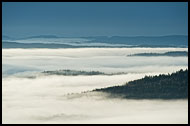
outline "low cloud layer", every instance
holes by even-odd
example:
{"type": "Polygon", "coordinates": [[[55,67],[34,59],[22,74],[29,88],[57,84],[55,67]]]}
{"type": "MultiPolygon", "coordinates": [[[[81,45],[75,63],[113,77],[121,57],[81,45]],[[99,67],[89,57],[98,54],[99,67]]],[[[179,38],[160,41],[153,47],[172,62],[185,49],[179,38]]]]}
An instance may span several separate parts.
{"type": "Polygon", "coordinates": [[[5,73],[9,70],[10,72],[10,65],[12,72],[19,68],[25,71],[31,71],[31,69],[38,71],[49,70],[67,69],[80,70],[86,70],[90,71],[92,70],[106,72],[146,72],[173,72],[181,68],[187,68],[188,64],[188,57],[169,57],[165,56],[155,57],[127,57],[127,55],[136,53],[153,52],[157,52],[161,53],[169,51],[187,51],[187,48],[113,48],[115,49],[109,48],[85,48],[83,49],[3,49],[2,54],[3,72],[5,73]]]}
{"type": "Polygon", "coordinates": [[[127,55],[132,53],[147,52],[187,51],[187,48],[157,48],[153,49],[143,48],[135,48],[105,49],[88,48],[84,49],[3,49],[3,53],[2,57],[3,61],[2,102],[2,111],[3,123],[188,123],[188,100],[133,100],[111,99],[107,98],[105,93],[88,93],[84,95],[75,93],[79,93],[92,90],[96,88],[100,88],[117,85],[121,85],[129,81],[141,78],[147,75],[157,75],[161,73],[169,73],[174,72],[180,69],[184,69],[188,68],[188,57],[127,57],[127,55]],[[127,72],[128,74],[108,76],[104,75],[90,76],[62,76],[52,75],[46,76],[40,73],[44,70],[58,70],[60,69],[88,70],[86,71],[97,70],[103,72],[127,72]],[[30,76],[34,76],[34,78],[30,78],[30,76]]]}

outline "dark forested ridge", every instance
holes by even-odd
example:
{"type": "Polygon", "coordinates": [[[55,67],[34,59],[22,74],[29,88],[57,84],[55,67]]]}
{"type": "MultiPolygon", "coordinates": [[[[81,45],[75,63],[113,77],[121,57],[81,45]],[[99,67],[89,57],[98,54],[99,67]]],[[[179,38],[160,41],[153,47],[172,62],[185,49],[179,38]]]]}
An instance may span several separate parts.
{"type": "Polygon", "coordinates": [[[188,52],[186,51],[169,51],[171,52],[159,53],[140,53],[129,55],[127,56],[170,56],[174,57],[181,56],[188,56],[188,52]]]}
{"type": "Polygon", "coordinates": [[[113,75],[128,74],[123,72],[117,73],[107,73],[96,71],[87,71],[73,70],[56,70],[54,71],[43,71],[42,73],[49,75],[58,75],[71,76],[86,75],[86,76],[91,75],[113,75]]]}
{"type": "Polygon", "coordinates": [[[145,76],[144,78],[132,81],[129,82],[124,85],[120,86],[108,87],[109,88],[96,89],[92,91],[105,92],[110,93],[110,96],[117,97],[132,99],[184,99],[188,98],[188,70],[181,70],[171,74],[166,75],[152,76],[145,76]]]}
{"type": "Polygon", "coordinates": [[[91,72],[84,71],[70,70],[57,70],[55,71],[43,71],[43,73],[50,75],[59,75],[70,76],[85,75],[104,75],[104,73],[103,72],[95,71],[89,71],[91,72]]]}

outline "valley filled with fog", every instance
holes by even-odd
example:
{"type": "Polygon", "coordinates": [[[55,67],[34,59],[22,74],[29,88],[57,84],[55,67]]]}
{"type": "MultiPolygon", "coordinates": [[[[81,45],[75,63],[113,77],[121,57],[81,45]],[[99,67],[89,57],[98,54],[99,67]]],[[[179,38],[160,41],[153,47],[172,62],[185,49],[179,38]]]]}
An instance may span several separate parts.
{"type": "Polygon", "coordinates": [[[2,2],[2,110],[2,124],[188,124],[188,35],[188,2],[2,2]]]}
{"type": "Polygon", "coordinates": [[[87,48],[45,49],[27,49],[19,48],[15,49],[11,48],[9,49],[2,49],[2,103],[3,114],[2,112],[3,123],[188,123],[188,100],[142,100],[112,99],[106,98],[107,93],[91,92],[87,92],[95,89],[118,85],[122,85],[129,81],[139,79],[147,75],[155,75],[171,73],[181,69],[188,69],[188,56],[182,56],[175,57],[167,56],[158,56],[154,57],[138,56],[133,57],[127,56],[138,53],[162,53],[172,51],[188,51],[188,48],[87,48]],[[98,71],[110,74],[113,73],[123,72],[123,74],[103,75],[79,75],[75,76],[55,75],[47,75],[43,74],[43,71],[53,70],[64,70],[66,69],[71,70],[94,71],[98,71]]]}

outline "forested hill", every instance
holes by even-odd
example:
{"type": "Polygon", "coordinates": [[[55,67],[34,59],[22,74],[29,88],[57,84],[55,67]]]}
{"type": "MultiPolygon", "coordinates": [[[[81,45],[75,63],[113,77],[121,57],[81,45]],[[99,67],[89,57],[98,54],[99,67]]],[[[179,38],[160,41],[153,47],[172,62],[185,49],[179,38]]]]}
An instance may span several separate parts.
{"type": "Polygon", "coordinates": [[[171,74],[166,75],[152,76],[145,76],[144,78],[137,80],[131,81],[121,86],[117,86],[99,89],[95,89],[94,91],[105,92],[110,93],[110,96],[123,98],[134,99],[187,99],[188,97],[188,70],[181,70],[171,74]]]}
{"type": "Polygon", "coordinates": [[[130,56],[170,56],[174,57],[181,56],[188,56],[188,52],[186,51],[169,51],[171,52],[159,53],[139,53],[131,55],[127,55],[130,56]]]}
{"type": "Polygon", "coordinates": [[[71,76],[86,75],[86,76],[93,75],[115,75],[128,74],[124,72],[112,73],[107,73],[96,71],[87,71],[73,70],[56,70],[54,71],[45,71],[41,72],[47,75],[56,75],[71,76]]]}

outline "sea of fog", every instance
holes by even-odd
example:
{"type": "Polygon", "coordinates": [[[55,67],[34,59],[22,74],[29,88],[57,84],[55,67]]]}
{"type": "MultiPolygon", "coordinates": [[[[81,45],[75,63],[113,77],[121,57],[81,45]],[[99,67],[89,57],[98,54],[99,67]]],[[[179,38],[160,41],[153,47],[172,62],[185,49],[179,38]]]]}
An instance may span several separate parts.
{"type": "Polygon", "coordinates": [[[187,48],[78,48],[76,49],[2,49],[2,118],[3,123],[188,123],[188,100],[139,100],[113,99],[106,97],[105,93],[80,93],[83,92],[90,91],[97,88],[102,88],[110,86],[121,85],[129,81],[141,78],[147,75],[154,75],[171,73],[181,69],[188,69],[188,57],[170,57],[166,56],[150,57],[137,56],[133,57],[126,56],[128,55],[136,53],[162,53],[170,51],[187,51],[187,48]],[[108,73],[125,72],[126,74],[108,76],[107,75],[81,76],[83,75],[75,76],[45,75],[40,73],[49,70],[59,70],[61,69],[65,69],[91,71],[98,71],[108,73]]]}

